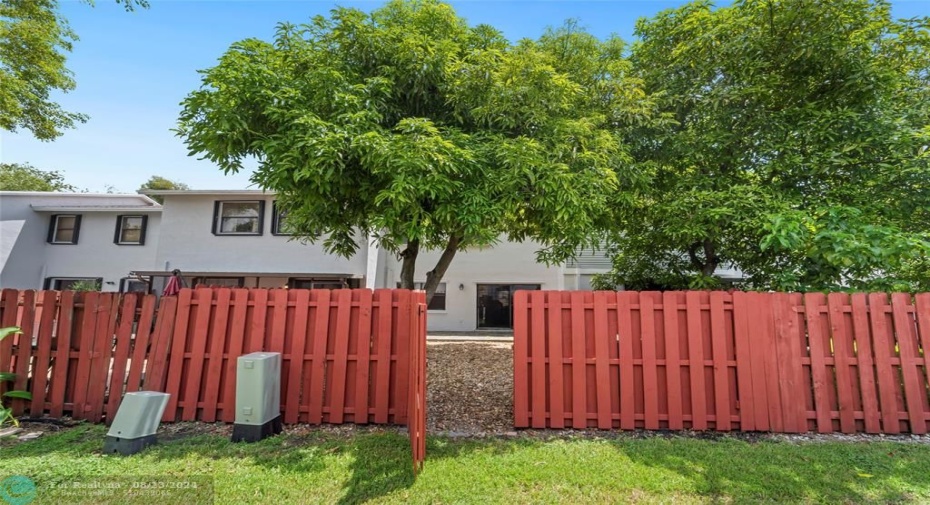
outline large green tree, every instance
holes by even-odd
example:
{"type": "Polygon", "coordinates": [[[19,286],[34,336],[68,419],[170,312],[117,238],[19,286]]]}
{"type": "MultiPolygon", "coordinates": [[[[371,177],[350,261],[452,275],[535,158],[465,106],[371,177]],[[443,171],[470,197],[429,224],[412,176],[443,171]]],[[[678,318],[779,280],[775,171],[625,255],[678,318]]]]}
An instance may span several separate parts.
{"type": "Polygon", "coordinates": [[[632,64],[662,111],[664,120],[634,130],[628,139],[641,172],[648,175],[647,189],[632,198],[622,194],[610,251],[615,262],[612,274],[600,280],[602,285],[624,284],[630,287],[704,288],[720,285],[714,274],[720,267],[736,267],[745,274],[749,288],[784,290],[863,289],[930,289],[930,33],[928,19],[893,20],[888,2],[861,0],[741,0],[721,9],[701,0],[637,22],[638,43],[632,48],[632,64]]]}
{"type": "MultiPolygon", "coordinates": [[[[39,140],[52,140],[61,135],[64,130],[86,121],[87,115],[66,111],[50,97],[55,92],[69,92],[75,88],[74,74],[66,68],[66,53],[71,52],[73,44],[78,38],[58,11],[58,0],[1,0],[0,5],[0,128],[13,132],[23,129],[29,131],[39,140]]],[[[115,0],[131,12],[136,6],[148,7],[148,0],[115,0]]],[[[93,0],[82,0],[93,6],[93,0]]]]}
{"type": "Polygon", "coordinates": [[[628,157],[616,127],[647,116],[648,105],[622,54],[624,45],[617,38],[601,41],[569,24],[535,39],[511,44],[496,30],[486,25],[470,26],[447,4],[427,0],[390,2],[370,14],[342,7],[303,26],[280,25],[274,42],[249,39],[234,44],[215,67],[203,72],[203,86],[184,99],[178,132],[192,153],[216,162],[226,173],[241,171],[245,158],[256,157],[259,166],[251,179],[261,187],[276,191],[281,206],[288,210],[288,223],[305,240],[321,239],[328,251],[351,256],[367,235],[402,258],[401,286],[412,289],[417,255],[422,250],[442,250],[440,258],[427,274],[425,289],[430,298],[457,251],[492,244],[504,235],[513,240],[535,239],[544,245],[539,258],[553,262],[571,255],[603,221],[609,197],[636,180],[626,169],[628,157]]]}
{"type": "Polygon", "coordinates": [[[72,192],[76,190],[74,186],[65,182],[64,175],[57,171],[43,171],[29,164],[7,163],[0,163],[0,191],[45,191],[72,192]]]}

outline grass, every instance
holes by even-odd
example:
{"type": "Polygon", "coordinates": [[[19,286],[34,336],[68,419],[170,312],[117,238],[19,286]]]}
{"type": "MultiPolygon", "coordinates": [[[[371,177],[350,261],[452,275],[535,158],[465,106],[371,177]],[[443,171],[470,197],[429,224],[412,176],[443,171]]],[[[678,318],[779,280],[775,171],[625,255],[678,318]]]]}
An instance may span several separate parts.
{"type": "Polygon", "coordinates": [[[218,434],[166,440],[140,454],[125,458],[100,454],[105,427],[85,425],[25,443],[0,447],[0,480],[10,475],[27,475],[39,485],[37,503],[132,503],[126,496],[65,496],[61,487],[74,482],[107,481],[159,477],[171,483],[199,477],[201,487],[181,497],[175,489],[160,498],[148,496],[137,503],[204,503],[211,495],[215,503],[509,503],[601,503],[605,502],[676,503],[865,503],[930,502],[930,446],[924,444],[877,442],[823,442],[798,444],[768,441],[751,443],[731,438],[708,440],[681,437],[541,439],[526,437],[466,440],[430,437],[425,470],[415,479],[412,473],[407,438],[394,432],[365,432],[347,435],[318,432],[284,435],[253,444],[234,444],[218,434]]]}

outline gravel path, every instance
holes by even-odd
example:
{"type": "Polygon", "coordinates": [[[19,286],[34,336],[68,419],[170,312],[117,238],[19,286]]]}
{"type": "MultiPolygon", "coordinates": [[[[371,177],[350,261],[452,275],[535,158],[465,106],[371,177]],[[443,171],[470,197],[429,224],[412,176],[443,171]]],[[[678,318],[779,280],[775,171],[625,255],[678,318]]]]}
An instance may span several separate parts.
{"type": "Polygon", "coordinates": [[[427,342],[427,428],[429,433],[446,433],[454,435],[476,435],[513,431],[512,391],[513,375],[512,344],[497,342],[427,342]]]}

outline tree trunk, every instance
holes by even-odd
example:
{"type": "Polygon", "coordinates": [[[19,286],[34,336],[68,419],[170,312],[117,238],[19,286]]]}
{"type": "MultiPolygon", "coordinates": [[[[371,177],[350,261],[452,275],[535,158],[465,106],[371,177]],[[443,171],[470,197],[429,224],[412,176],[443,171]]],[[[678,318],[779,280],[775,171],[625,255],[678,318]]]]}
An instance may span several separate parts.
{"type": "Polygon", "coordinates": [[[417,239],[407,243],[407,247],[402,251],[400,255],[402,259],[402,267],[400,276],[401,280],[400,289],[415,289],[414,280],[416,261],[419,250],[419,243],[417,239]]]}
{"type": "Polygon", "coordinates": [[[450,238],[442,254],[438,260],[434,268],[426,274],[426,280],[424,288],[426,292],[426,300],[428,305],[433,297],[437,288],[453,259],[461,242],[462,237],[452,235],[450,238]]]}
{"type": "Polygon", "coordinates": [[[715,249],[715,245],[711,239],[704,239],[703,245],[705,256],[705,262],[701,272],[708,277],[712,276],[716,271],[718,264],[718,260],[715,249]]]}
{"type": "Polygon", "coordinates": [[[694,268],[699,271],[705,276],[712,276],[716,270],[719,263],[714,242],[710,239],[704,239],[703,242],[695,242],[688,248],[688,252],[691,263],[694,268]],[[698,256],[697,253],[698,248],[703,248],[704,258],[703,262],[698,256]]]}

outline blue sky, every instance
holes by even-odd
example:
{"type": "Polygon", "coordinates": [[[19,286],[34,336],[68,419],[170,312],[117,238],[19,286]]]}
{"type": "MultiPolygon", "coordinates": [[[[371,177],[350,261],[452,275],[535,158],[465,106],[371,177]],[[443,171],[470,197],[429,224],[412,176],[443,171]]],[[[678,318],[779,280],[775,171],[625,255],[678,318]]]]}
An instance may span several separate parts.
{"type": "MultiPolygon", "coordinates": [[[[28,162],[41,169],[62,171],[70,184],[92,191],[134,191],[149,177],[156,174],[186,183],[195,189],[240,189],[249,186],[248,173],[226,176],[211,163],[188,156],[182,141],[172,133],[183,96],[200,86],[196,70],[211,67],[231,43],[251,36],[271,40],[276,23],[283,21],[299,23],[339,5],[371,10],[383,2],[339,2],[300,0],[150,0],[151,9],[127,13],[111,0],[97,0],[95,9],[75,0],[61,0],[61,11],[80,38],[67,62],[79,85],[74,92],[56,97],[66,110],[90,114],[89,121],[52,142],[39,142],[26,133],[12,134],[0,130],[0,162],[28,162]]],[[[485,23],[499,28],[510,40],[538,36],[546,27],[558,25],[572,17],[600,38],[615,33],[630,41],[635,20],[684,3],[680,0],[568,1],[508,1],[470,0],[450,3],[472,24],[485,23]]],[[[895,0],[894,13],[897,18],[930,15],[930,0],[895,0]]]]}

